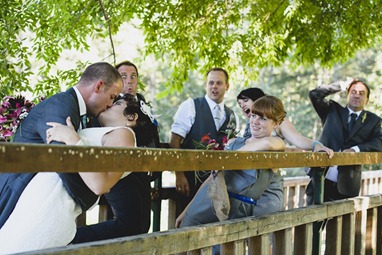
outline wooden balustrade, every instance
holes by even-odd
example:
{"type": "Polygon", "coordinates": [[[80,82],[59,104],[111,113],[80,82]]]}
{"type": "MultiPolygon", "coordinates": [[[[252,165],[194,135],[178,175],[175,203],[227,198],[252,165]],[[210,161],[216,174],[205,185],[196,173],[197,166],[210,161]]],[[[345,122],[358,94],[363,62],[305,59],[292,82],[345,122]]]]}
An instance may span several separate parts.
{"type": "Polygon", "coordinates": [[[326,245],[332,254],[382,254],[381,246],[382,230],[382,194],[356,198],[289,210],[260,217],[249,217],[204,225],[128,237],[69,246],[31,252],[25,254],[129,254],[139,255],[156,254],[173,254],[187,251],[191,254],[211,254],[212,246],[222,244],[223,254],[235,255],[252,254],[260,254],[264,255],[271,254],[269,236],[275,234],[275,253],[283,255],[293,254],[298,255],[312,254],[312,232],[313,224],[328,219],[334,223],[331,230],[332,234],[326,240],[326,245]]]}
{"type": "MultiPolygon", "coordinates": [[[[308,176],[300,176],[296,177],[284,177],[284,209],[287,210],[306,206],[306,196],[305,191],[310,179],[308,176]]],[[[360,195],[362,196],[371,195],[375,194],[382,193],[382,170],[377,170],[373,171],[366,171],[362,172],[362,181],[360,195]]],[[[175,225],[175,221],[176,203],[174,199],[176,196],[176,192],[175,188],[163,188],[163,189],[165,195],[163,199],[169,199],[168,208],[163,208],[168,211],[167,228],[172,229],[175,225]]]]}
{"type": "MultiPolygon", "coordinates": [[[[222,254],[242,254],[246,251],[250,254],[271,254],[269,235],[275,236],[274,248],[277,254],[312,254],[312,227],[320,221],[330,220],[330,232],[325,241],[327,249],[337,254],[382,254],[381,246],[382,234],[382,194],[355,198],[295,209],[289,209],[302,205],[301,198],[304,193],[304,187],[302,183],[287,190],[288,203],[286,211],[255,218],[250,217],[193,227],[122,238],[62,247],[26,253],[27,254],[169,254],[188,251],[192,254],[211,254],[212,246],[222,244],[222,254]]],[[[161,149],[145,149],[137,148],[131,149],[98,147],[26,144],[10,144],[2,143],[0,147],[0,172],[41,172],[45,171],[64,172],[97,171],[179,171],[228,169],[232,170],[262,168],[281,168],[382,163],[382,153],[336,153],[331,160],[323,153],[297,152],[255,152],[211,151],[161,149]]],[[[380,177],[378,176],[363,186],[362,192],[370,192],[371,189],[380,191],[380,177]]]]}
{"type": "MultiPolygon", "coordinates": [[[[288,177],[284,178],[284,206],[286,210],[306,206],[306,198],[305,194],[306,188],[310,180],[308,176],[299,176],[297,177],[288,177]]],[[[362,180],[360,194],[362,196],[371,195],[375,194],[382,193],[382,170],[377,170],[373,171],[362,171],[362,180]]]]}

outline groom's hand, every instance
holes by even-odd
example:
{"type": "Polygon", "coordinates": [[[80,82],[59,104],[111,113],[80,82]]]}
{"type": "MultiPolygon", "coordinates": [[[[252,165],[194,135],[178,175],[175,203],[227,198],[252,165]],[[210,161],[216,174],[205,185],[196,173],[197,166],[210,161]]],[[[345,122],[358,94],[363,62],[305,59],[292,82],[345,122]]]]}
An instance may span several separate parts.
{"type": "Polygon", "coordinates": [[[75,130],[70,118],[71,117],[67,117],[66,122],[67,125],[62,125],[61,123],[53,122],[49,122],[45,123],[49,126],[53,126],[51,128],[47,129],[46,134],[47,145],[53,141],[61,142],[66,144],[69,145],[73,145],[77,144],[80,140],[79,136],[75,130]]]}

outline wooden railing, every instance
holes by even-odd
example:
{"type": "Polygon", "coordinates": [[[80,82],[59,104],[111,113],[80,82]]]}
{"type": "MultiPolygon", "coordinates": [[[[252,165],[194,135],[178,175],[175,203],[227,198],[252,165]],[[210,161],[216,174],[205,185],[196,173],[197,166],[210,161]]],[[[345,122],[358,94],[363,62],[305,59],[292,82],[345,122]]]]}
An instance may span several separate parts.
{"type": "MultiPolygon", "coordinates": [[[[327,249],[344,252],[343,254],[382,254],[381,246],[382,234],[382,194],[369,196],[295,209],[256,218],[251,217],[194,227],[122,238],[36,251],[28,254],[171,254],[188,251],[192,254],[211,254],[212,245],[222,244],[222,254],[243,254],[246,248],[249,254],[270,254],[269,234],[275,235],[274,248],[277,254],[312,254],[312,227],[315,223],[329,219],[336,223],[325,241],[327,249]]],[[[0,172],[30,172],[45,171],[66,172],[95,171],[161,171],[176,171],[227,169],[234,170],[260,168],[283,168],[338,165],[369,164],[382,163],[382,153],[336,153],[331,160],[323,153],[293,152],[259,152],[255,153],[245,152],[210,151],[160,149],[129,149],[101,147],[97,148],[70,146],[26,144],[0,144],[0,172]]]]}
{"type": "MultiPolygon", "coordinates": [[[[309,182],[310,178],[307,176],[299,176],[295,177],[287,177],[283,178],[284,182],[284,209],[287,210],[298,208],[306,206],[306,188],[309,182]]],[[[166,222],[167,226],[161,229],[173,229],[175,226],[176,202],[177,192],[175,187],[167,187],[159,189],[153,189],[153,193],[159,193],[163,195],[157,197],[154,195],[158,201],[164,200],[168,200],[168,204],[166,208],[161,209],[166,212],[167,218],[166,222]]],[[[366,171],[362,172],[362,179],[360,195],[362,196],[371,195],[375,194],[382,193],[382,170],[377,170],[373,171],[366,171]]],[[[160,224],[157,229],[160,230],[160,224]]],[[[159,213],[161,212],[153,212],[155,213],[159,213]]]]}
{"type": "Polygon", "coordinates": [[[312,254],[312,230],[314,222],[330,219],[336,222],[336,230],[326,241],[326,246],[331,250],[330,254],[381,254],[382,222],[382,194],[365,197],[360,197],[352,199],[333,202],[280,212],[257,218],[251,217],[192,227],[110,240],[37,251],[26,254],[133,254],[137,255],[158,254],[173,254],[188,251],[192,254],[211,254],[212,246],[222,244],[222,250],[230,251],[223,253],[228,255],[243,254],[259,254],[264,255],[271,254],[269,237],[270,233],[275,235],[275,246],[276,254],[294,255],[300,255],[312,254]]]}
{"type": "MultiPolygon", "coordinates": [[[[284,206],[285,210],[306,206],[306,196],[305,194],[306,188],[310,180],[308,176],[299,176],[297,177],[288,177],[284,178],[284,206]]],[[[372,195],[375,194],[382,193],[382,170],[377,170],[373,171],[362,171],[362,180],[361,185],[360,196],[372,195]]]]}

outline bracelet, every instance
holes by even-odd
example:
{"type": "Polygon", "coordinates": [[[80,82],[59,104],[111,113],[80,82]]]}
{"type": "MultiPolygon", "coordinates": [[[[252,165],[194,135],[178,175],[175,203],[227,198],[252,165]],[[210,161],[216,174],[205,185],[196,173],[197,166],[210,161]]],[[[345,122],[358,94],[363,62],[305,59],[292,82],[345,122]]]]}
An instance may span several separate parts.
{"type": "Polygon", "coordinates": [[[316,146],[319,144],[323,145],[322,144],[322,143],[318,141],[314,141],[312,145],[312,151],[314,151],[316,146]]]}

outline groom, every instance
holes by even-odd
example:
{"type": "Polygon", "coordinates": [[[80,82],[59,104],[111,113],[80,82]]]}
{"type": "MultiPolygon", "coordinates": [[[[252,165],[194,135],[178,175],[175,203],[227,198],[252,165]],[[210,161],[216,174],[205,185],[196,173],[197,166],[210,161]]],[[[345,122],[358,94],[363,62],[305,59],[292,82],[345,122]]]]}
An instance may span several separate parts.
{"type": "MultiPolygon", "coordinates": [[[[80,120],[90,116],[95,117],[108,108],[112,106],[114,99],[118,96],[122,89],[123,84],[122,79],[118,71],[111,65],[105,62],[101,62],[90,65],[86,68],[77,84],[65,92],[59,93],[43,101],[36,105],[19,127],[15,135],[14,142],[21,143],[46,143],[46,130],[51,127],[45,124],[48,122],[58,122],[66,125],[66,119],[69,115],[75,128],[79,130],[86,127],[86,121],[80,120]]],[[[0,228],[8,218],[14,207],[20,195],[25,187],[36,173],[23,173],[19,174],[0,174],[0,228]]],[[[96,202],[97,196],[90,189],[84,190],[84,184],[78,173],[58,173],[65,187],[70,195],[81,207],[84,212],[88,209],[96,202]]]]}

